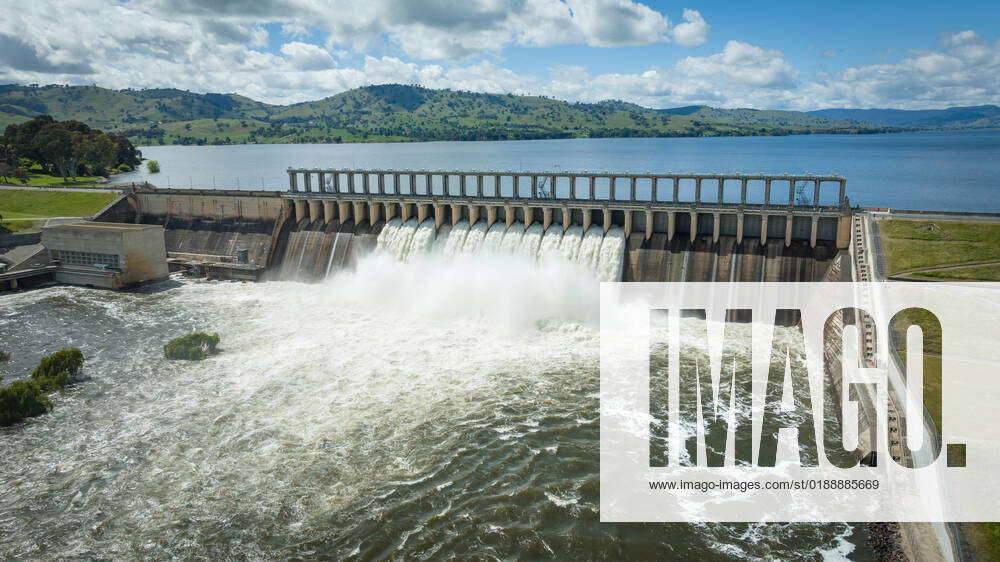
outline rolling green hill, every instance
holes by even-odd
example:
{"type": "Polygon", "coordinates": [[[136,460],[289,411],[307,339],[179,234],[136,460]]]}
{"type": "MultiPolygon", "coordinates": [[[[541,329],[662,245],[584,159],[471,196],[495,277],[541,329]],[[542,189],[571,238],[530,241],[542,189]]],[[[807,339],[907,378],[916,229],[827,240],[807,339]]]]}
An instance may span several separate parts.
{"type": "Polygon", "coordinates": [[[208,144],[540,139],[545,138],[779,135],[813,133],[864,133],[889,131],[887,127],[784,111],[726,110],[700,106],[659,111],[620,101],[593,103],[572,103],[544,97],[476,93],[391,84],[359,88],[319,100],[284,106],[270,105],[235,94],[199,94],[175,89],[113,90],[92,86],[0,86],[0,125],[23,121],[44,113],[61,120],[74,119],[106,131],[124,134],[138,144],[208,144]]]}

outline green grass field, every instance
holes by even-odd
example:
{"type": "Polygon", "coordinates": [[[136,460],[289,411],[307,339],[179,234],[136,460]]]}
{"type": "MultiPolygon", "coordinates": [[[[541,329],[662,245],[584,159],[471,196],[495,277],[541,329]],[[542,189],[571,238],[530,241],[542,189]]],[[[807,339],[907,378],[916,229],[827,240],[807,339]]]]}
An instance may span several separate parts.
{"type": "MultiPolygon", "coordinates": [[[[114,200],[117,194],[108,192],[47,191],[24,189],[25,190],[3,189],[0,193],[0,214],[6,219],[42,218],[51,217],[75,217],[92,215],[114,200]]],[[[23,221],[8,221],[12,223],[23,221]]]]}
{"type": "Polygon", "coordinates": [[[912,276],[938,280],[999,280],[996,268],[983,267],[973,268],[960,268],[921,272],[916,270],[936,267],[1000,261],[1000,223],[943,221],[925,221],[892,219],[880,222],[880,229],[887,262],[887,275],[895,275],[913,272],[912,276]]]}

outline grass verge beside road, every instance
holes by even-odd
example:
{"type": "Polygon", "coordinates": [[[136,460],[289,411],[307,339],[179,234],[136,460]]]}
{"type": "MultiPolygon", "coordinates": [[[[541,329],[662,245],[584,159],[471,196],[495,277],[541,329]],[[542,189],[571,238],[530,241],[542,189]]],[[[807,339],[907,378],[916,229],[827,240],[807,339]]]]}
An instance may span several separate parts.
{"type": "MultiPolygon", "coordinates": [[[[887,275],[902,278],[943,281],[1000,281],[1000,264],[974,265],[978,263],[1000,261],[1000,223],[910,220],[891,219],[882,221],[879,228],[887,264],[887,275]],[[936,269],[948,266],[961,266],[936,269]]],[[[939,361],[927,361],[932,358],[939,358],[941,351],[941,335],[939,327],[924,334],[924,404],[938,428],[942,426],[942,407],[940,399],[942,376],[939,361]]],[[[961,528],[978,560],[1000,560],[1000,523],[961,523],[961,528]]],[[[897,339],[900,356],[905,363],[905,334],[899,325],[893,327],[893,337],[897,339]]],[[[914,312],[906,314],[908,322],[920,322],[927,313],[914,312]]]]}

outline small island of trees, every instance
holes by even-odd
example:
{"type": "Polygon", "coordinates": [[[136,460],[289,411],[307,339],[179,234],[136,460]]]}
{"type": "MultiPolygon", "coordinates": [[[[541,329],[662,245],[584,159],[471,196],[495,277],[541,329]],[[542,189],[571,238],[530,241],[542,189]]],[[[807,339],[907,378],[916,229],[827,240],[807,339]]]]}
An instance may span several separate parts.
{"type": "Polygon", "coordinates": [[[186,360],[192,360],[196,361],[205,359],[209,355],[216,353],[220,338],[218,334],[209,334],[202,332],[195,332],[184,336],[176,338],[167,343],[164,347],[164,354],[167,359],[186,360]]]}

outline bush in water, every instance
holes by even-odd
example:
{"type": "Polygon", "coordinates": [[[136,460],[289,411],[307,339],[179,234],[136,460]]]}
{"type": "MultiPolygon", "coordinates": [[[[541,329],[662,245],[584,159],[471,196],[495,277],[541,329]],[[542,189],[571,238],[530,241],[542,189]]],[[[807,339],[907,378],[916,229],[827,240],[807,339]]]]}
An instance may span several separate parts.
{"type": "Polygon", "coordinates": [[[47,398],[46,393],[59,390],[72,383],[83,364],[84,357],[78,348],[64,349],[42,359],[28,380],[14,382],[0,389],[0,426],[12,425],[26,418],[43,414],[52,408],[52,402],[47,398]]]}
{"type": "Polygon", "coordinates": [[[38,366],[32,371],[31,379],[47,392],[58,390],[72,382],[72,378],[77,375],[85,360],[79,349],[72,348],[62,350],[42,359],[38,366]]]}
{"type": "Polygon", "coordinates": [[[37,385],[29,381],[16,381],[0,389],[0,426],[9,426],[29,417],[40,415],[50,410],[52,406],[49,400],[37,385]]]}
{"type": "Polygon", "coordinates": [[[197,332],[173,339],[164,346],[164,353],[166,358],[170,359],[193,360],[204,360],[208,355],[216,353],[220,338],[218,334],[209,334],[201,332],[197,332]]]}

